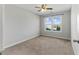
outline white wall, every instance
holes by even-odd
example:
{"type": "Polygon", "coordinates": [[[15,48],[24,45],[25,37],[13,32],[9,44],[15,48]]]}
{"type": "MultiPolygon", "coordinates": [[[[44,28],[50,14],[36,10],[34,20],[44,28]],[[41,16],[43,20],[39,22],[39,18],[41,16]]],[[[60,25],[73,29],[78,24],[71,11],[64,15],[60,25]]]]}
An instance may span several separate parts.
{"type": "Polygon", "coordinates": [[[0,52],[2,49],[2,5],[0,5],[0,52]]]}
{"type": "MultiPolygon", "coordinates": [[[[79,34],[77,30],[77,15],[79,15],[79,5],[72,5],[71,14],[71,33],[72,35],[71,36],[72,40],[71,39],[73,48],[75,54],[79,54],[79,44],[75,42],[72,41],[74,40],[79,40],[79,34]]],[[[78,24],[78,26],[79,26],[79,25],[78,24]]]]}
{"type": "MultiPolygon", "coordinates": [[[[62,20],[62,32],[49,32],[44,30],[44,17],[46,16],[41,16],[41,29],[40,33],[41,31],[41,35],[50,36],[54,37],[67,39],[71,39],[71,13],[70,12],[72,11],[64,11],[66,12],[61,12],[56,14],[64,14],[62,20]]],[[[54,15],[53,13],[52,15],[54,15]]]]}
{"type": "Polygon", "coordinates": [[[22,9],[13,5],[5,5],[5,16],[4,29],[4,38],[3,43],[4,41],[3,47],[6,48],[10,46],[14,45],[23,41],[30,39],[39,35],[39,30],[40,26],[39,28],[40,23],[39,20],[40,22],[39,17],[39,16],[33,14],[24,9],[22,9]]]}

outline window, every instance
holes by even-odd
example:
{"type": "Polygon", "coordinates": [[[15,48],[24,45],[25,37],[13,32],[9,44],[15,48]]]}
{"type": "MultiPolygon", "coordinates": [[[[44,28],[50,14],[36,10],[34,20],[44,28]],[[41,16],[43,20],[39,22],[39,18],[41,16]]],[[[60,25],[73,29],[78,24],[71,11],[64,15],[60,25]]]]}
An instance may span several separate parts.
{"type": "Polygon", "coordinates": [[[62,16],[53,16],[49,17],[46,17],[45,20],[45,30],[48,31],[61,31],[62,27],[61,29],[62,21],[62,16]]]}

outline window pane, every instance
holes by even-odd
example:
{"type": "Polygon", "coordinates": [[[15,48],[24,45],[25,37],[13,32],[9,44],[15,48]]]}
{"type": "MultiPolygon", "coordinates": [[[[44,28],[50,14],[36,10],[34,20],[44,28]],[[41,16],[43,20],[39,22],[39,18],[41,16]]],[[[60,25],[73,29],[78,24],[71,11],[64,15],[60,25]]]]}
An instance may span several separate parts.
{"type": "Polygon", "coordinates": [[[61,29],[62,17],[60,16],[54,16],[52,20],[53,20],[53,26],[52,24],[53,31],[61,31],[61,29]]]}
{"type": "Polygon", "coordinates": [[[61,20],[62,22],[61,17],[62,16],[55,16],[53,20],[53,24],[59,25],[60,23],[61,25],[61,20]]]}
{"type": "Polygon", "coordinates": [[[46,30],[49,30],[49,32],[52,28],[52,26],[50,25],[46,25],[46,30]]]}
{"type": "Polygon", "coordinates": [[[52,20],[51,17],[47,17],[46,19],[45,17],[45,24],[52,24],[52,20]]]}
{"type": "Polygon", "coordinates": [[[59,25],[53,25],[53,31],[61,31],[61,26],[59,25]]]}

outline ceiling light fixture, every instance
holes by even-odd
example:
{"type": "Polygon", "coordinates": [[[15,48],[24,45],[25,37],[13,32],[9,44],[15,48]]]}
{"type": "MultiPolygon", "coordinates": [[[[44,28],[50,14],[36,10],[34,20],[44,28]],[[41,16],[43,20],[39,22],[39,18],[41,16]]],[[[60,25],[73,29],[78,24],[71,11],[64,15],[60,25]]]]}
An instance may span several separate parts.
{"type": "Polygon", "coordinates": [[[39,11],[40,12],[52,11],[54,9],[52,8],[48,8],[48,5],[46,4],[42,4],[40,7],[36,6],[35,8],[39,8],[38,12],[39,11]]]}

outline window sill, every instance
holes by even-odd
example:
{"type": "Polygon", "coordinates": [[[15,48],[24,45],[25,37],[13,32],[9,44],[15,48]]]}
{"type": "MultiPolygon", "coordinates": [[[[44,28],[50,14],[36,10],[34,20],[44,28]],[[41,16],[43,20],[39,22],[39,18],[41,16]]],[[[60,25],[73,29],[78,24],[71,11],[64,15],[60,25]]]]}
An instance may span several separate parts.
{"type": "Polygon", "coordinates": [[[45,32],[63,32],[61,31],[51,31],[45,30],[45,32]]]}

